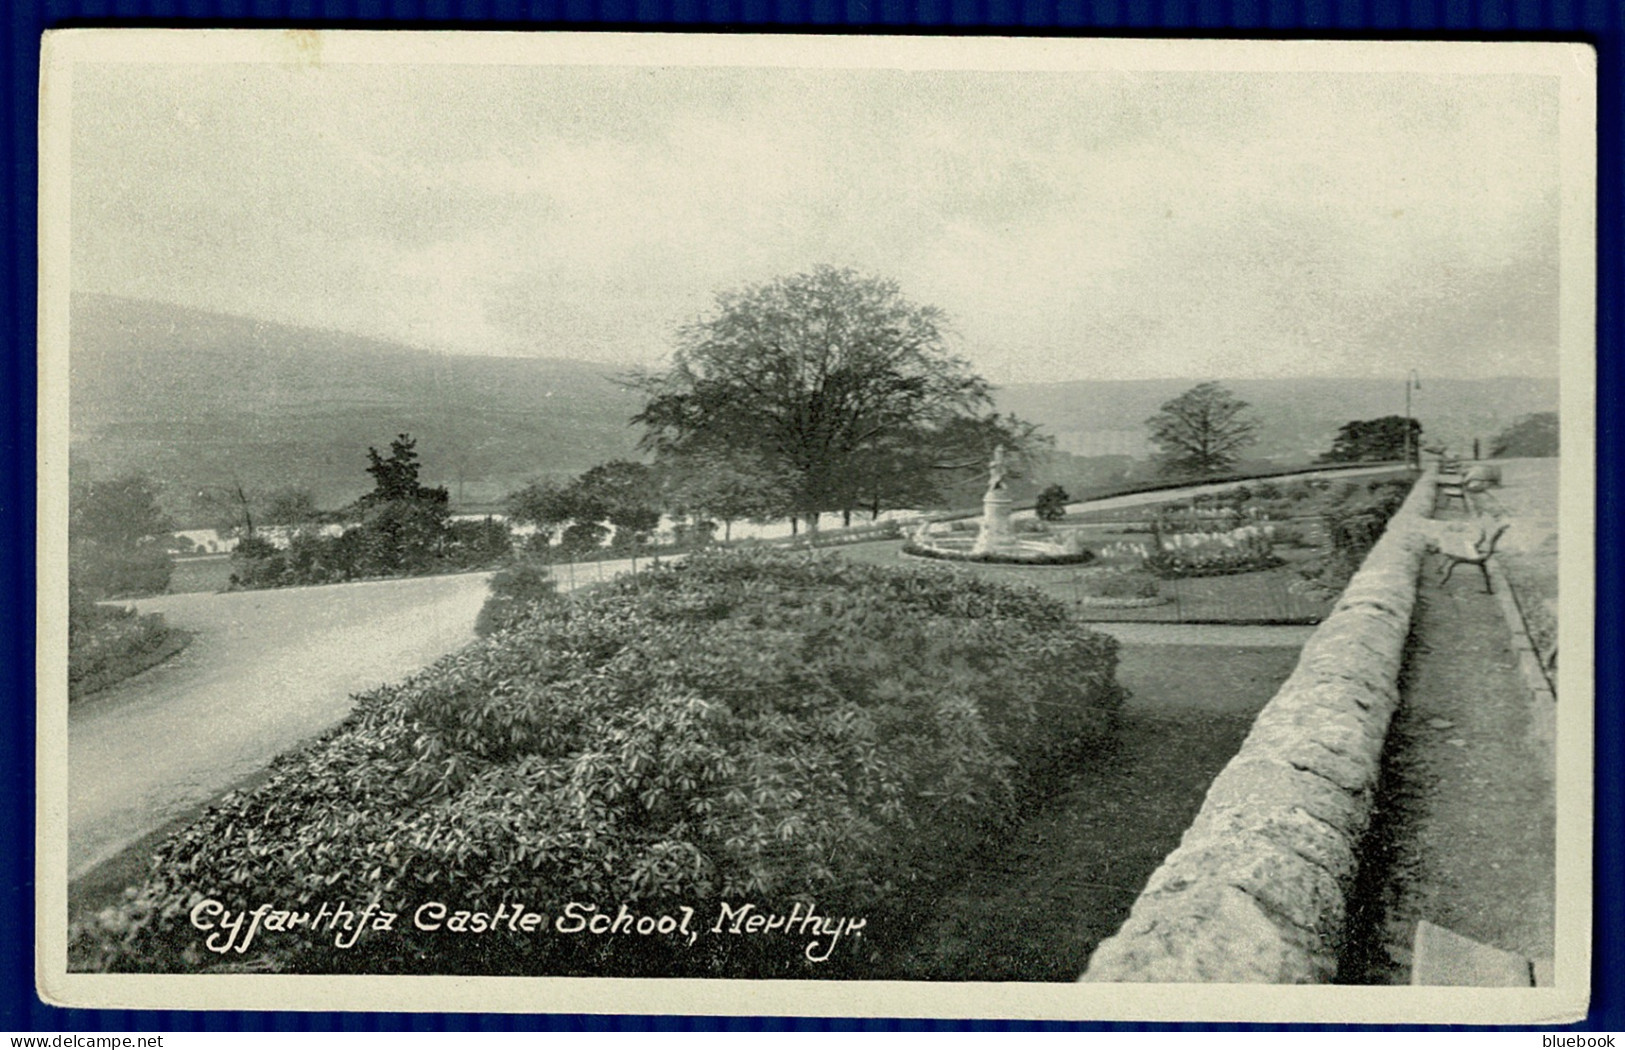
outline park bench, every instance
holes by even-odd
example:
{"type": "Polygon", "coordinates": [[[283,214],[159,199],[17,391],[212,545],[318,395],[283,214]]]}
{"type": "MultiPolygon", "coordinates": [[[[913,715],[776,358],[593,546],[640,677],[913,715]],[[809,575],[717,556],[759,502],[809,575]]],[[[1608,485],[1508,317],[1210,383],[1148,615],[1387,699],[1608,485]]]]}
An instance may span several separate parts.
{"type": "Polygon", "coordinates": [[[1510,522],[1502,522],[1491,532],[1481,526],[1475,539],[1470,543],[1441,545],[1440,552],[1446,563],[1440,579],[1440,587],[1448,582],[1455,569],[1462,564],[1477,565],[1483,576],[1486,593],[1494,593],[1486,563],[1493,554],[1500,538],[1510,527],[1510,522]]]}
{"type": "Polygon", "coordinates": [[[1445,506],[1452,498],[1460,501],[1464,509],[1471,509],[1466,493],[1483,491],[1486,486],[1485,482],[1465,474],[1447,475],[1441,473],[1435,483],[1435,498],[1445,506]]]}

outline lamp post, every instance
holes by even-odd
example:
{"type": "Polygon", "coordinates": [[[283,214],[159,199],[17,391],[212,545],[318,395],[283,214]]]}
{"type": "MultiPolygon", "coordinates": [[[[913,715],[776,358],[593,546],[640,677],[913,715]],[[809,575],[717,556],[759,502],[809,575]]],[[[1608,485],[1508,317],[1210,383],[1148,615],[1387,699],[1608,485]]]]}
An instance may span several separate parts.
{"type": "Polygon", "coordinates": [[[1405,411],[1404,434],[1405,463],[1408,469],[1415,469],[1419,468],[1418,457],[1413,453],[1411,395],[1413,390],[1420,390],[1419,373],[1413,368],[1408,373],[1405,385],[1405,411]]]}

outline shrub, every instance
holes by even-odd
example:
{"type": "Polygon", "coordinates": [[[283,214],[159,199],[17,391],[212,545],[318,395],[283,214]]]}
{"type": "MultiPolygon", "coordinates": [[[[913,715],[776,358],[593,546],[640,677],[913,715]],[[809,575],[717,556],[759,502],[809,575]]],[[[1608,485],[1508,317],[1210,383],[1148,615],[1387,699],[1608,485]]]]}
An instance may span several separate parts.
{"type": "Polygon", "coordinates": [[[1542,412],[1525,416],[1496,436],[1490,443],[1490,458],[1534,457],[1554,457],[1559,454],[1560,440],[1559,418],[1557,412],[1542,412]]]}
{"type": "Polygon", "coordinates": [[[1364,486],[1345,484],[1330,502],[1323,516],[1323,521],[1333,551],[1355,559],[1356,563],[1363,558],[1381,535],[1388,521],[1402,504],[1411,486],[1411,481],[1399,479],[1375,480],[1364,486]]]}
{"type": "Polygon", "coordinates": [[[489,516],[479,521],[452,521],[448,524],[440,559],[447,567],[470,569],[492,565],[506,558],[512,551],[513,546],[510,532],[506,524],[489,516]]]}
{"type": "Polygon", "coordinates": [[[1299,570],[1315,590],[1332,593],[1342,590],[1385,529],[1389,520],[1404,502],[1413,482],[1407,479],[1381,479],[1363,486],[1345,485],[1329,500],[1321,519],[1330,549],[1323,555],[1299,570]]]}
{"type": "Polygon", "coordinates": [[[188,633],[170,627],[159,613],[137,614],[134,608],[98,605],[79,588],[69,586],[68,698],[72,702],[159,663],[183,648],[190,637],[188,633]]]}
{"type": "Polygon", "coordinates": [[[240,539],[231,556],[232,571],[230,577],[230,586],[236,588],[260,588],[281,586],[293,582],[289,577],[286,555],[271,542],[255,534],[240,539]]]}
{"type": "MultiPolygon", "coordinates": [[[[205,897],[239,908],[262,902],[313,912],[324,902],[376,902],[405,911],[425,900],[493,910],[502,901],[550,911],[576,900],[653,916],[693,906],[708,929],[718,901],[750,901],[781,914],[812,903],[820,914],[870,916],[865,946],[889,929],[881,911],[960,868],[967,850],[1018,818],[1035,794],[1054,790],[1109,737],[1124,695],[1115,681],[1116,641],[1079,625],[1060,601],[951,573],[887,568],[769,551],[703,551],[680,563],[613,581],[575,603],[469,647],[404,683],[362,696],[352,718],[323,740],[278,760],[264,786],[228,797],[159,848],[151,877],[121,906],[72,931],[76,968],[182,970],[212,963],[187,915],[205,897]]],[[[805,938],[708,936],[692,945],[661,937],[584,937],[496,932],[474,937],[414,930],[405,914],[396,929],[339,949],[331,932],[264,931],[244,963],[296,971],[559,973],[766,976],[832,973],[804,961],[805,938]]]]}
{"type": "Polygon", "coordinates": [[[526,558],[493,575],[488,585],[491,593],[478,614],[475,627],[476,634],[483,637],[508,628],[540,613],[552,610],[562,599],[557,590],[557,582],[543,563],[526,558]]]}
{"type": "Polygon", "coordinates": [[[92,542],[73,544],[70,550],[70,575],[74,584],[92,598],[126,598],[162,594],[167,590],[174,568],[173,555],[160,544],[117,545],[92,542]]]}
{"type": "Polygon", "coordinates": [[[561,550],[572,555],[596,552],[601,548],[610,530],[605,526],[593,521],[580,521],[570,524],[563,532],[560,543],[561,550]]]}
{"type": "Polygon", "coordinates": [[[1065,517],[1066,507],[1070,500],[1070,496],[1060,484],[1052,484],[1038,494],[1035,506],[1035,512],[1039,519],[1046,521],[1060,521],[1065,517]]]}

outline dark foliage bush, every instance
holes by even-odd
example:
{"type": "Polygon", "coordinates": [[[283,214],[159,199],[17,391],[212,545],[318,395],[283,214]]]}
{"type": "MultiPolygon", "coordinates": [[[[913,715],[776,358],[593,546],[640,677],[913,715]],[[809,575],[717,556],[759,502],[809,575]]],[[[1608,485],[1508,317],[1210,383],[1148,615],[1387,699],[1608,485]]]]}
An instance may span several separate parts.
{"type": "Polygon", "coordinates": [[[1381,535],[1390,519],[1403,503],[1412,485],[1409,479],[1377,479],[1362,485],[1346,483],[1327,497],[1321,520],[1328,544],[1327,552],[1304,566],[1299,572],[1319,590],[1333,593],[1342,590],[1381,535]]]}
{"type": "Polygon", "coordinates": [[[447,525],[438,558],[442,563],[461,568],[477,568],[492,565],[505,559],[511,554],[513,547],[511,535],[506,524],[491,517],[478,521],[452,521],[447,525]]]}
{"type": "Polygon", "coordinates": [[[138,614],[133,608],[98,605],[80,588],[70,585],[69,598],[68,669],[68,695],[71,702],[157,664],[185,646],[189,636],[186,632],[169,627],[161,613],[138,614]]]}
{"type": "Polygon", "coordinates": [[[158,543],[144,543],[136,545],[120,545],[86,542],[71,545],[70,554],[70,575],[74,585],[87,595],[97,599],[138,597],[161,594],[167,590],[175,566],[172,554],[158,543]]]}
{"type": "Polygon", "coordinates": [[[594,521],[576,521],[565,528],[561,537],[560,544],[562,551],[568,554],[582,554],[599,551],[610,531],[606,526],[594,521]]]}
{"type": "Polygon", "coordinates": [[[243,589],[332,583],[355,579],[402,576],[482,568],[500,563],[510,555],[513,545],[506,525],[491,518],[480,521],[448,521],[444,506],[436,502],[399,500],[375,504],[367,512],[365,520],[334,537],[312,528],[294,532],[285,551],[258,535],[241,540],[233,554],[232,585],[243,589]]]}
{"type": "Polygon", "coordinates": [[[152,876],[124,903],[71,932],[75,968],[187,970],[218,964],[187,915],[205,897],[247,909],[263,902],[315,912],[323,902],[378,903],[403,913],[398,928],[340,949],[331,932],[262,931],[249,955],[228,962],[303,972],[337,971],[776,976],[835,976],[904,923],[886,923],[886,909],[960,867],[967,851],[1016,819],[1037,793],[1054,790],[1110,736],[1123,695],[1115,680],[1117,642],[1077,624],[1064,605],[1040,594],[944,573],[862,565],[820,556],[722,550],[617,581],[447,658],[405,683],[363,695],[352,718],[324,739],[278,760],[264,786],[228,797],[159,849],[152,876]],[[700,935],[693,945],[666,937],[499,933],[471,936],[413,930],[410,911],[424,901],[485,910],[520,902],[551,917],[572,900],[653,915],[693,906],[708,931],[720,900],[783,913],[814,902],[819,914],[868,916],[869,933],[822,968],[804,958],[805,938],[700,935]]]}
{"type": "Polygon", "coordinates": [[[493,575],[489,583],[491,593],[482,607],[476,621],[475,630],[477,635],[484,637],[515,625],[523,620],[553,609],[562,599],[557,590],[557,583],[546,565],[528,557],[493,575]]]}
{"type": "Polygon", "coordinates": [[[1559,454],[1560,442],[1559,418],[1557,412],[1543,412],[1522,417],[1514,424],[1504,430],[1491,441],[1489,454],[1493,458],[1538,457],[1554,457],[1559,454]]]}
{"type": "Polygon", "coordinates": [[[1335,497],[1330,500],[1323,515],[1323,521],[1332,551],[1358,561],[1363,559],[1381,535],[1388,521],[1403,503],[1413,483],[1402,479],[1381,479],[1363,485],[1347,484],[1339,489],[1335,497]]]}
{"type": "Polygon", "coordinates": [[[1038,494],[1035,506],[1035,513],[1042,521],[1059,521],[1064,519],[1070,496],[1060,484],[1052,484],[1038,494]]]}

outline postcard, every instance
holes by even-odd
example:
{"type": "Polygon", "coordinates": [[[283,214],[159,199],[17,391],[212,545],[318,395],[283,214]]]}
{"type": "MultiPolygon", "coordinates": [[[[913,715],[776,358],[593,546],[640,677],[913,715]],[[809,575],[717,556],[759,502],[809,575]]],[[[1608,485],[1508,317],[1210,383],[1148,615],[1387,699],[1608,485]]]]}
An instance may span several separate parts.
{"type": "Polygon", "coordinates": [[[591,33],[113,30],[53,31],[42,42],[37,975],[46,1002],[85,1007],[1507,1024],[1573,1020],[1588,1003],[1591,940],[1595,54],[1580,44],[591,33]]]}

